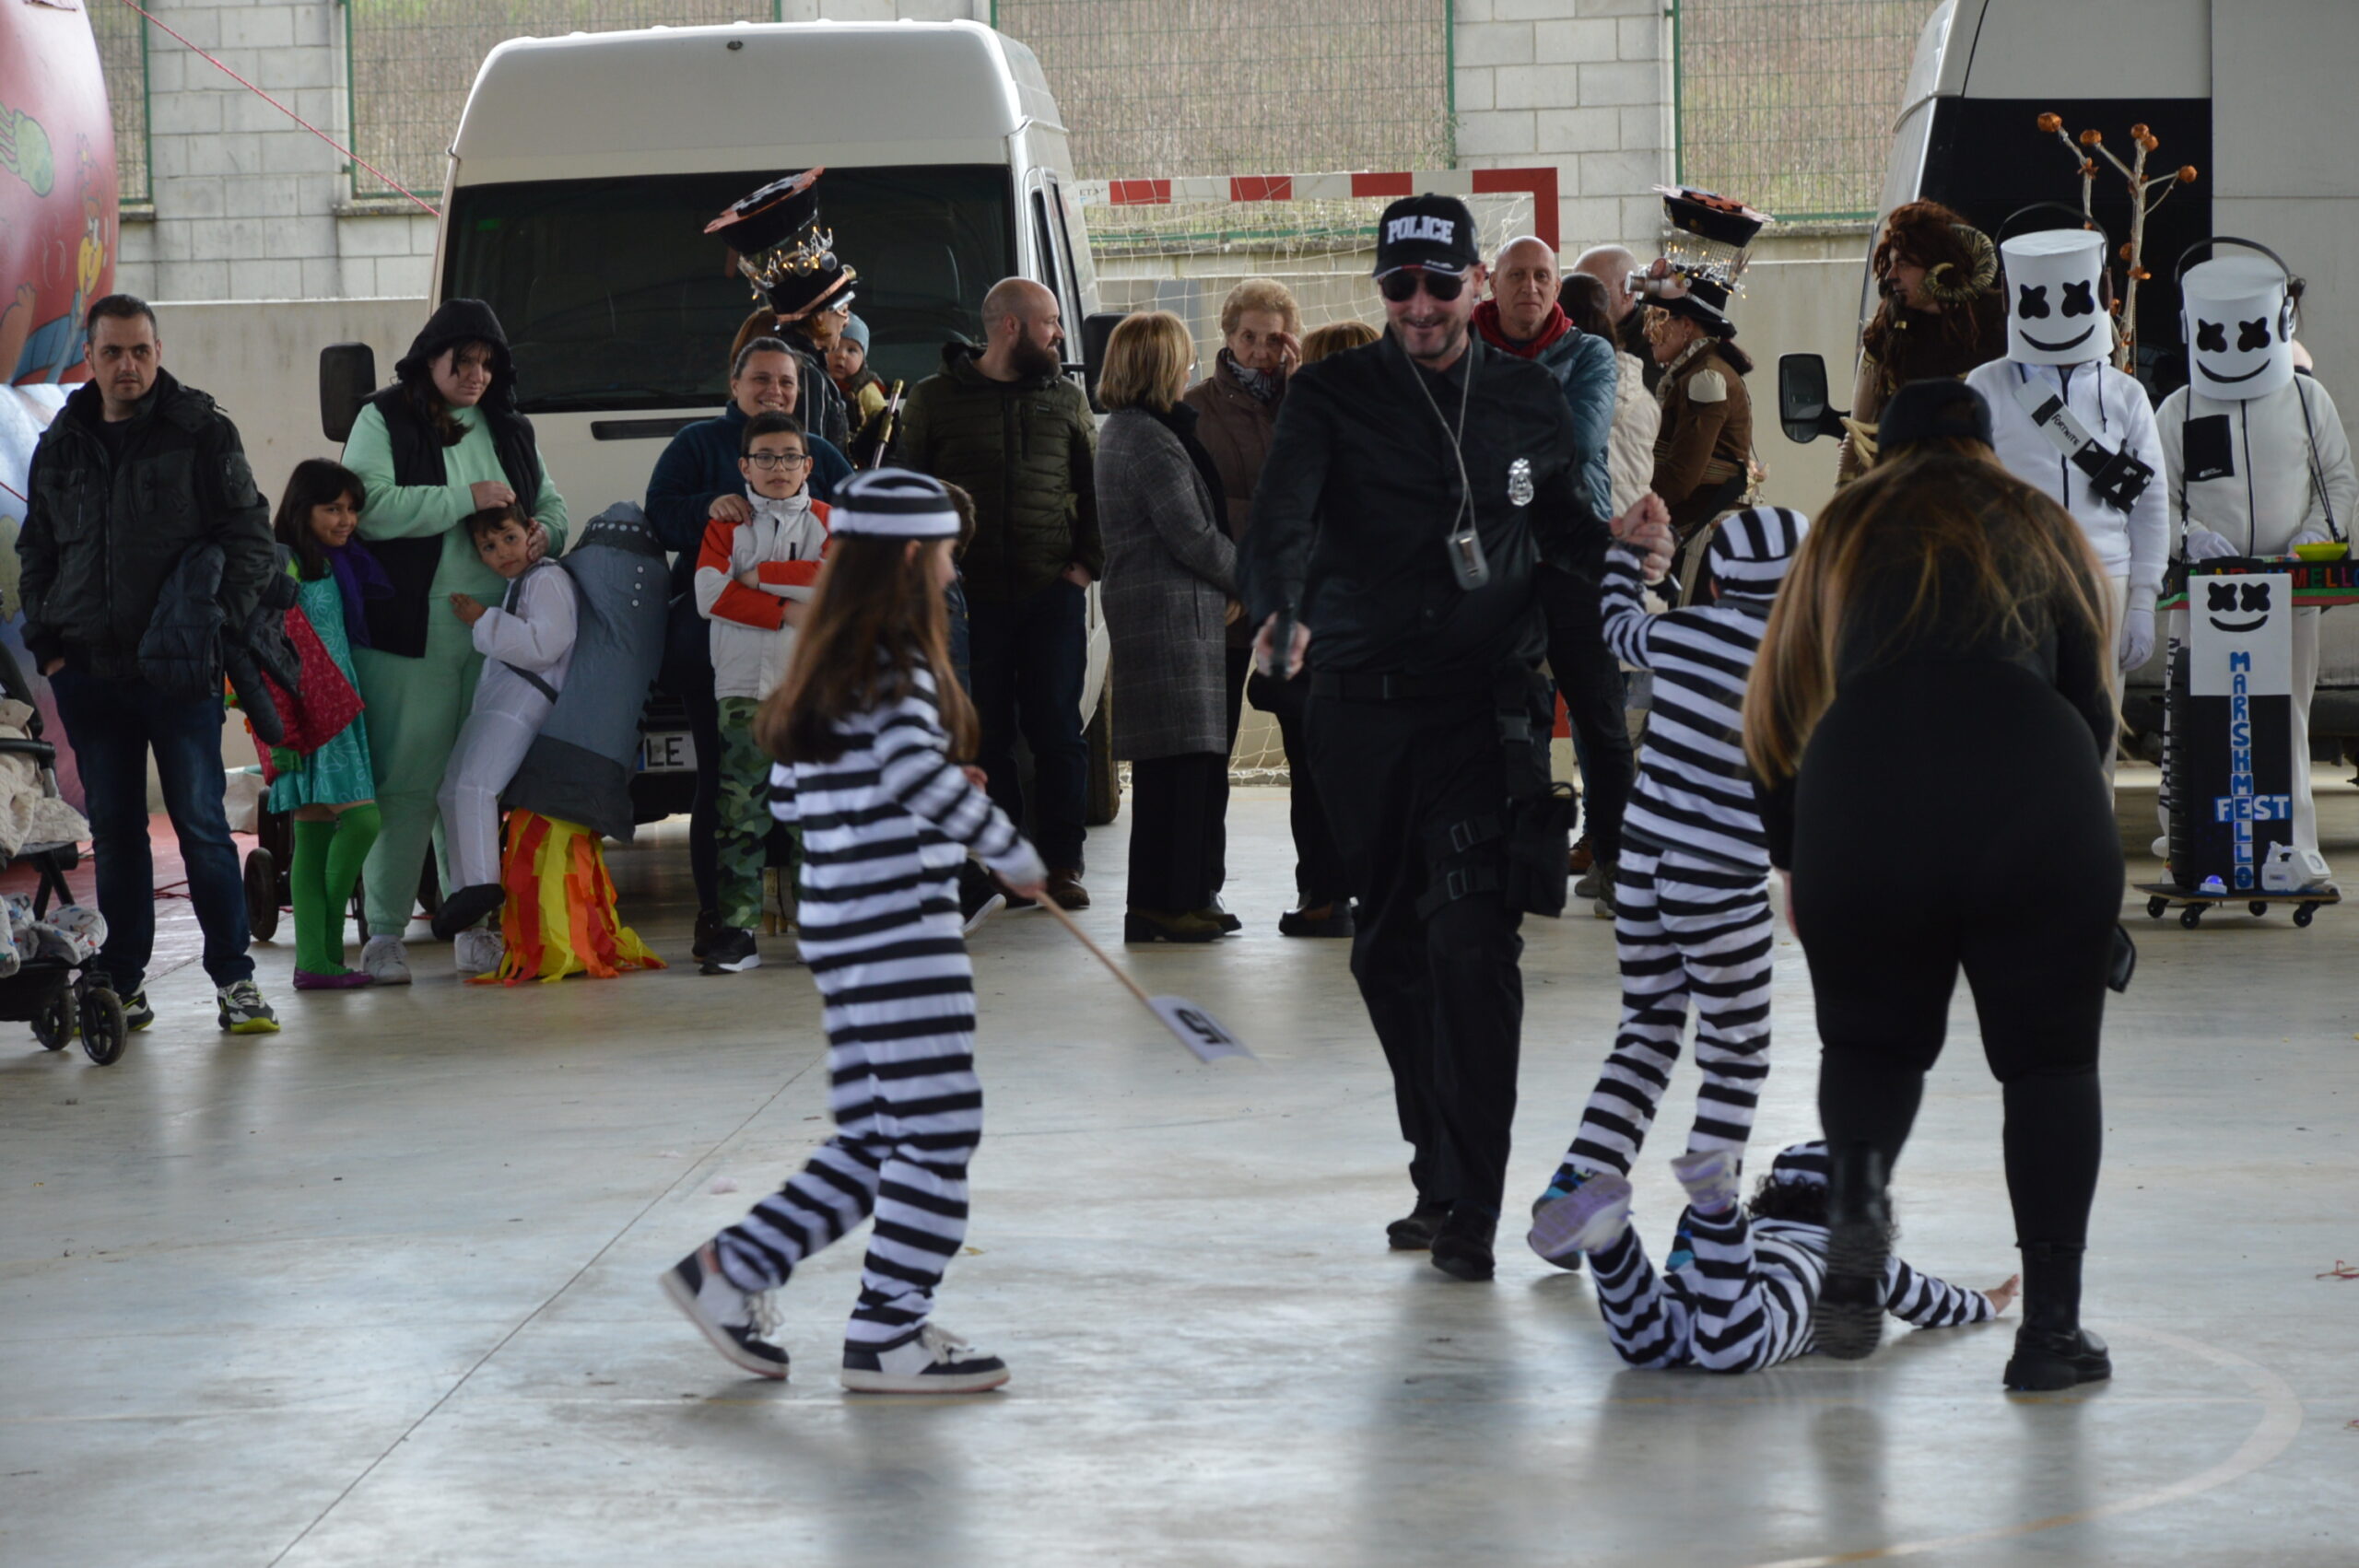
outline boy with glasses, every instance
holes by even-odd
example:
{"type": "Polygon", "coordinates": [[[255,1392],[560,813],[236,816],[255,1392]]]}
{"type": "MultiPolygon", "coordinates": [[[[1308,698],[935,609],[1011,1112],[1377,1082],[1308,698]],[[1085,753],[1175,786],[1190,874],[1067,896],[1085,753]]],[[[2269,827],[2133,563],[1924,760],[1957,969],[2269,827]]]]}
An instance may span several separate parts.
{"type": "Polygon", "coordinates": [[[722,746],[716,842],[721,929],[705,943],[702,974],[740,973],[760,964],[753,929],[760,911],[767,845],[771,825],[769,800],[769,760],[754,739],[754,720],[760,702],[782,681],[804,605],[815,591],[828,537],[827,505],[810,499],[804,486],[812,461],[802,425],[791,415],[765,412],[745,421],[741,438],[739,465],[750,515],[741,521],[717,515],[707,524],[692,583],[697,609],[710,623],[710,646],[722,746]]]}

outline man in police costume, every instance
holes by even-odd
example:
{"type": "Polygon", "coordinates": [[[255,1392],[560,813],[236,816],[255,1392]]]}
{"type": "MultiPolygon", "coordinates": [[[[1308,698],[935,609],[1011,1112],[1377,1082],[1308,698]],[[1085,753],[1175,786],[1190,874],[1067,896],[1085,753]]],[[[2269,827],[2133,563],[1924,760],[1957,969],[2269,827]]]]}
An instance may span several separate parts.
{"type": "MultiPolygon", "coordinates": [[[[1352,966],[1391,1070],[1417,1201],[1387,1233],[1396,1249],[1431,1249],[1434,1265],[1461,1280],[1489,1279],[1515,1102],[1521,1004],[1519,922],[1525,908],[1562,908],[1568,816],[1546,792],[1547,690],[1533,673],[1545,642],[1535,591],[1538,564],[1585,559],[1602,548],[1604,527],[1584,499],[1573,425],[1560,389],[1538,364],[1488,349],[1468,328],[1485,275],[1470,212],[1455,198],[1424,194],[1391,204],[1379,224],[1376,273],[1390,326],[1379,342],[1303,368],[1291,380],[1242,551],[1262,668],[1283,656],[1286,673],[1308,681],[1310,758],[1360,901],[1352,966]]],[[[1649,495],[1628,521],[1661,513],[1649,495]]]]}

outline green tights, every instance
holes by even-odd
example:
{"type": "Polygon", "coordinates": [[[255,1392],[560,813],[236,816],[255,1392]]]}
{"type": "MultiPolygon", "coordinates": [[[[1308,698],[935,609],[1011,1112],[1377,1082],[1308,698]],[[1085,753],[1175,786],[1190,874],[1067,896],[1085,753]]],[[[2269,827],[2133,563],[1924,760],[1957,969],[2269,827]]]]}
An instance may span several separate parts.
{"type": "Polygon", "coordinates": [[[378,836],[381,816],[375,803],[363,803],[346,808],[331,821],[296,820],[293,824],[293,854],[290,876],[295,923],[297,968],[309,973],[334,976],[346,972],[343,961],[345,917],[368,850],[378,836]]]}

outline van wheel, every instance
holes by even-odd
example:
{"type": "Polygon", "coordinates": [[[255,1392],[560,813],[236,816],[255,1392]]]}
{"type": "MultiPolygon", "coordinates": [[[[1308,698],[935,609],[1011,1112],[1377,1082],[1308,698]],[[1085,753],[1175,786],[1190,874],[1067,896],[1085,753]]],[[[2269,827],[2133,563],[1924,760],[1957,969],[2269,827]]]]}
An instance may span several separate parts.
{"type": "Polygon", "coordinates": [[[1112,756],[1110,718],[1110,673],[1101,686],[1100,701],[1085,732],[1089,771],[1084,819],[1088,826],[1105,826],[1117,819],[1121,803],[1120,772],[1112,756]]]}

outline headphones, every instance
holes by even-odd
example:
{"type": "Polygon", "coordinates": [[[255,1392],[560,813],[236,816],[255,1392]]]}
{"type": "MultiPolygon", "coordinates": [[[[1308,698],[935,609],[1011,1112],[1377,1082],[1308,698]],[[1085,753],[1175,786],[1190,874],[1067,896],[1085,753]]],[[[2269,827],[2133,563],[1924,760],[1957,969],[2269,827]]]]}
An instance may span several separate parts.
{"type": "Polygon", "coordinates": [[[2237,237],[2222,235],[2196,241],[2182,252],[2174,269],[2173,284],[2181,293],[2180,323],[2183,340],[2191,337],[2181,284],[2193,254],[2214,245],[2236,245],[2263,254],[2277,265],[2285,281],[2285,298],[2282,303],[2276,324],[2280,342],[2290,342],[2299,320],[2299,304],[2306,287],[2305,278],[2294,274],[2279,253],[2264,244],[2237,237]]]}

